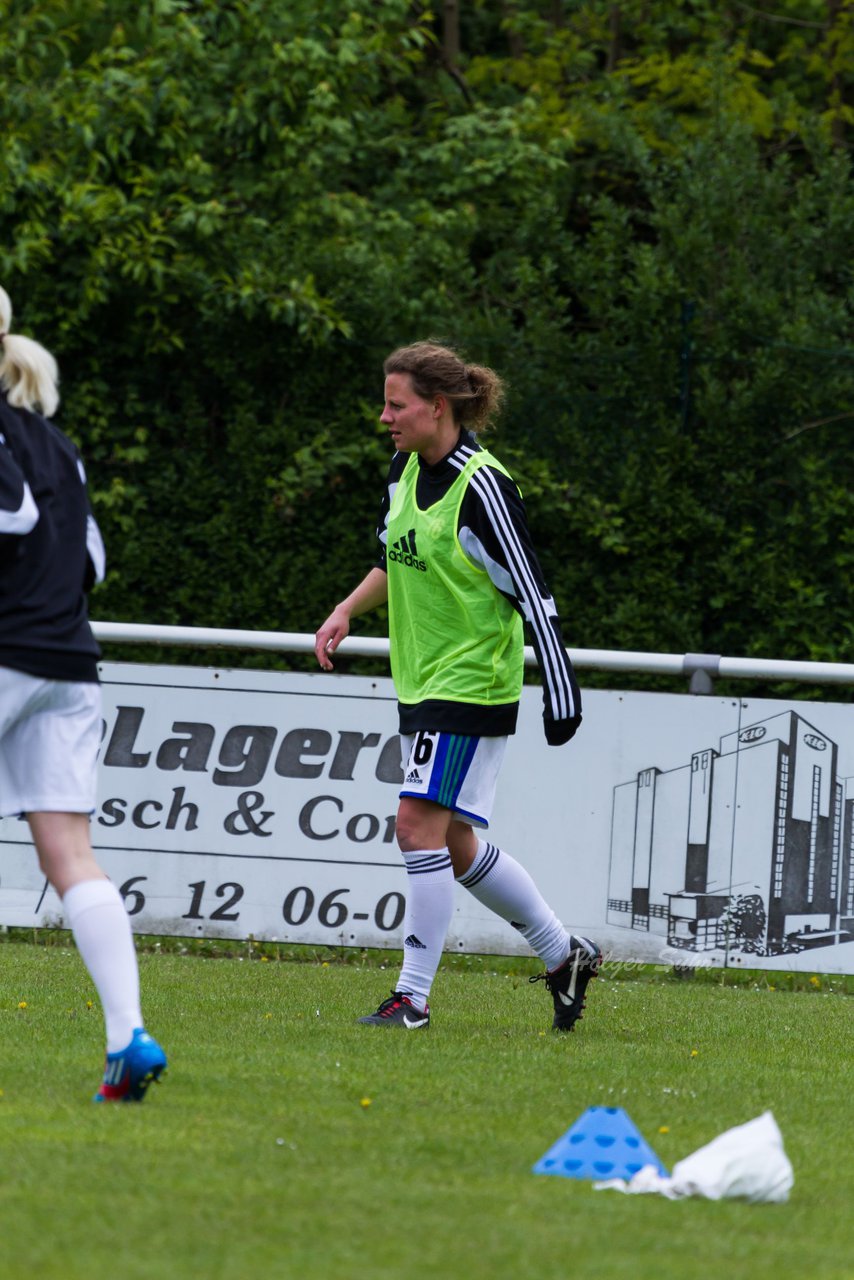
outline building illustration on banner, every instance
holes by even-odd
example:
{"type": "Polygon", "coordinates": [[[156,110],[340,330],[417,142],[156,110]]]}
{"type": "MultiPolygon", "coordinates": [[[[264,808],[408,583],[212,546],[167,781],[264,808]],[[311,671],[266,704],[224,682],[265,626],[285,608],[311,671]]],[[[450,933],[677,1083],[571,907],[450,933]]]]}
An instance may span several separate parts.
{"type": "Polygon", "coordinates": [[[614,786],[607,915],[608,923],[661,936],[669,946],[695,952],[729,951],[765,957],[854,941],[854,777],[839,777],[838,746],[795,711],[786,711],[721,737],[718,750],[708,746],[693,752],[688,762],[671,769],[643,768],[633,781],[614,786]]]}

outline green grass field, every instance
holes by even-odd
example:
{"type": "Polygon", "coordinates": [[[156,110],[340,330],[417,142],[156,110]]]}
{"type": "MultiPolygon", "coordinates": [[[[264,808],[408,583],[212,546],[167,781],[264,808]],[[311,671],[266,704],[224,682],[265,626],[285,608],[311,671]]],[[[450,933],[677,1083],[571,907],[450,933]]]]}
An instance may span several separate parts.
{"type": "Polygon", "coordinates": [[[395,957],[311,962],[260,958],[250,945],[231,960],[168,952],[140,954],[147,1025],[170,1052],[170,1071],[143,1106],[92,1106],[102,1054],[101,1014],[84,968],[71,946],[0,945],[2,1056],[0,1071],[0,1273],[9,1280],[186,1277],[238,1280],[257,1273],[292,1280],[413,1280],[418,1277],[560,1280],[584,1272],[598,1280],[779,1279],[852,1280],[854,1261],[851,1221],[852,1009],[849,980],[814,979],[806,990],[771,989],[775,976],[723,986],[720,980],[677,981],[664,970],[599,978],[592,988],[585,1020],[573,1036],[552,1036],[548,994],[526,982],[537,963],[454,957],[437,977],[430,1031],[415,1034],[356,1026],[353,1018],[377,1005],[396,977],[395,957]],[[668,1167],[722,1131],[772,1109],[796,1173],[793,1195],[784,1207],[620,1196],[582,1181],[532,1175],[531,1167],[589,1105],[623,1106],[668,1167]]]}

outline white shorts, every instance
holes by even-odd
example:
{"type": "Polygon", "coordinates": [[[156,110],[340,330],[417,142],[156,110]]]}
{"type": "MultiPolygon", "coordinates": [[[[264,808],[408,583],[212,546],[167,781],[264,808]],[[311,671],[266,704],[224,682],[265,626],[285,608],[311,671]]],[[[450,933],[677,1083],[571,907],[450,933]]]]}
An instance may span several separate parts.
{"type": "Polygon", "coordinates": [[[97,759],[102,733],[100,685],[45,679],[0,666],[0,817],[42,812],[89,813],[96,808],[97,759]]]}
{"type": "Polygon", "coordinates": [[[422,731],[413,735],[401,735],[401,749],[404,780],[399,796],[430,800],[450,810],[457,817],[473,826],[488,827],[495,798],[498,776],[507,745],[507,737],[481,737],[439,732],[422,731]]]}

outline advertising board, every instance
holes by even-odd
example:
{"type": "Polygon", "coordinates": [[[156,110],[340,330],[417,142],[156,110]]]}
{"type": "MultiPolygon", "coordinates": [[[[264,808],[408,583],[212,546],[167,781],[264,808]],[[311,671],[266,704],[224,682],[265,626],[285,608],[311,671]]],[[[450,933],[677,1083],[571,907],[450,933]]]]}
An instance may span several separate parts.
{"type": "MultiPolygon", "coordinates": [[[[540,689],[524,689],[518,732],[509,743],[488,838],[523,862],[568,929],[595,937],[610,959],[685,965],[729,965],[822,972],[854,972],[854,710],[849,705],[593,690],[584,693],[584,723],[574,741],[561,748],[548,748],[542,730],[540,689]]],[[[104,727],[92,838],[100,864],[120,888],[134,928],[140,933],[383,948],[399,948],[407,884],[393,830],[401,772],[395,696],[388,678],[103,663],[104,727]]],[[[0,924],[48,927],[62,922],[62,905],[40,875],[24,819],[0,820],[0,924]]],[[[447,948],[467,953],[529,954],[520,935],[459,887],[447,948]]]]}

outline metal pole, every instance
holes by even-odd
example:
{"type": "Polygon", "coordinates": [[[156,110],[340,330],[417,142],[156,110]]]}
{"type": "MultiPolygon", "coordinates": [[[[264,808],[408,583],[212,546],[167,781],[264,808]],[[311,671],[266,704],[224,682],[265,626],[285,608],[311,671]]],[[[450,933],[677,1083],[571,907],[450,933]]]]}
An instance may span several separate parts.
{"type": "MultiPolygon", "coordinates": [[[[576,669],[681,676],[704,672],[711,678],[744,679],[854,685],[854,663],[829,663],[757,658],[720,657],[716,655],[674,654],[571,648],[567,651],[576,669]]],[[[105,643],[136,643],[182,647],[246,649],[311,654],[314,650],[314,637],[309,634],[94,621],[92,627],[96,638],[105,643]]],[[[363,636],[350,636],[342,644],[338,652],[341,656],[387,658],[389,653],[388,639],[363,636]]],[[[536,662],[533,647],[525,647],[525,665],[534,666],[536,662]]]]}

